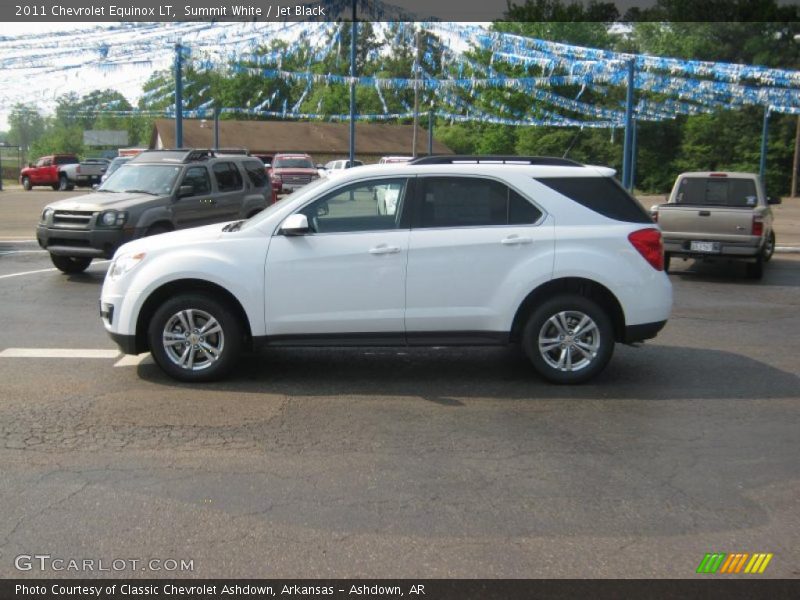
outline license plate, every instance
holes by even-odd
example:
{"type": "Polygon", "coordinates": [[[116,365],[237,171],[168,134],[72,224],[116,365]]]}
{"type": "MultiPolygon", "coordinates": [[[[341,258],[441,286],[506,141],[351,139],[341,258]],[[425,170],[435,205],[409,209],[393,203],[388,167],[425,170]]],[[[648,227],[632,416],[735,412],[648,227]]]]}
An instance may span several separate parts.
{"type": "Polygon", "coordinates": [[[718,253],[720,250],[720,246],[718,242],[696,241],[692,241],[690,245],[690,251],[713,253],[718,253]]]}

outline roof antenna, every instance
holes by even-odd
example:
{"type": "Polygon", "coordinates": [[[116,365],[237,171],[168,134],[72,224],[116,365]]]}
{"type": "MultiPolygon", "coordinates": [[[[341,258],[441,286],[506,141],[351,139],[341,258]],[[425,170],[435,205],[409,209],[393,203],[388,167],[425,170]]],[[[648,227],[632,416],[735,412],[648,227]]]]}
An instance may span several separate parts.
{"type": "Polygon", "coordinates": [[[574,146],[578,139],[583,129],[582,125],[576,134],[573,138],[563,155],[562,158],[567,158],[568,153],[569,153],[574,146]]]}

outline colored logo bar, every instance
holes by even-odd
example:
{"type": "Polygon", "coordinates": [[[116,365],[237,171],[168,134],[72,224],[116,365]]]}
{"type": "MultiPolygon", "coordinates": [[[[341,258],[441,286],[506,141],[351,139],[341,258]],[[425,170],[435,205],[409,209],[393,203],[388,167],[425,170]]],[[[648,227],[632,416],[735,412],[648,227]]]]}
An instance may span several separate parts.
{"type": "Polygon", "coordinates": [[[706,553],[696,571],[697,573],[706,574],[736,574],[740,573],[751,574],[763,574],[773,557],[773,553],[756,553],[752,554],[746,553],[706,553]]]}

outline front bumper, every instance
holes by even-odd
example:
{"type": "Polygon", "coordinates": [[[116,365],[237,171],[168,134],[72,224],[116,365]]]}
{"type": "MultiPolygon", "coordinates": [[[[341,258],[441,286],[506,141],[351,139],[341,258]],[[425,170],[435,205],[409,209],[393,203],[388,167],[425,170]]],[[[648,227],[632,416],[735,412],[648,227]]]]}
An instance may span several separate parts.
{"type": "Polygon", "coordinates": [[[131,240],[135,237],[134,229],[71,229],[50,227],[40,224],[37,228],[37,240],[40,247],[55,255],[78,257],[103,258],[111,258],[118,247],[131,240]]]}

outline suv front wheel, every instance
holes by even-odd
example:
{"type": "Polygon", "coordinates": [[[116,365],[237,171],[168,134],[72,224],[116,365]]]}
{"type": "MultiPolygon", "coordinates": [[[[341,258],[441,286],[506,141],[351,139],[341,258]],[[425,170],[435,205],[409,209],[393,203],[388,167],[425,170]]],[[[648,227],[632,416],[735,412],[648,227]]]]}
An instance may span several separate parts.
{"type": "Polygon", "coordinates": [[[548,381],[563,384],[575,384],[587,381],[603,370],[613,354],[614,344],[613,328],[610,319],[604,310],[593,301],[583,296],[564,294],[546,301],[533,311],[523,331],[522,340],[523,349],[537,371],[548,381]]]}
{"type": "Polygon", "coordinates": [[[179,295],[165,301],[155,312],[148,327],[148,337],[151,354],[160,367],[172,377],[188,382],[212,381],[224,377],[235,365],[242,349],[242,326],[237,317],[226,305],[205,294],[199,292],[179,295]]]}

